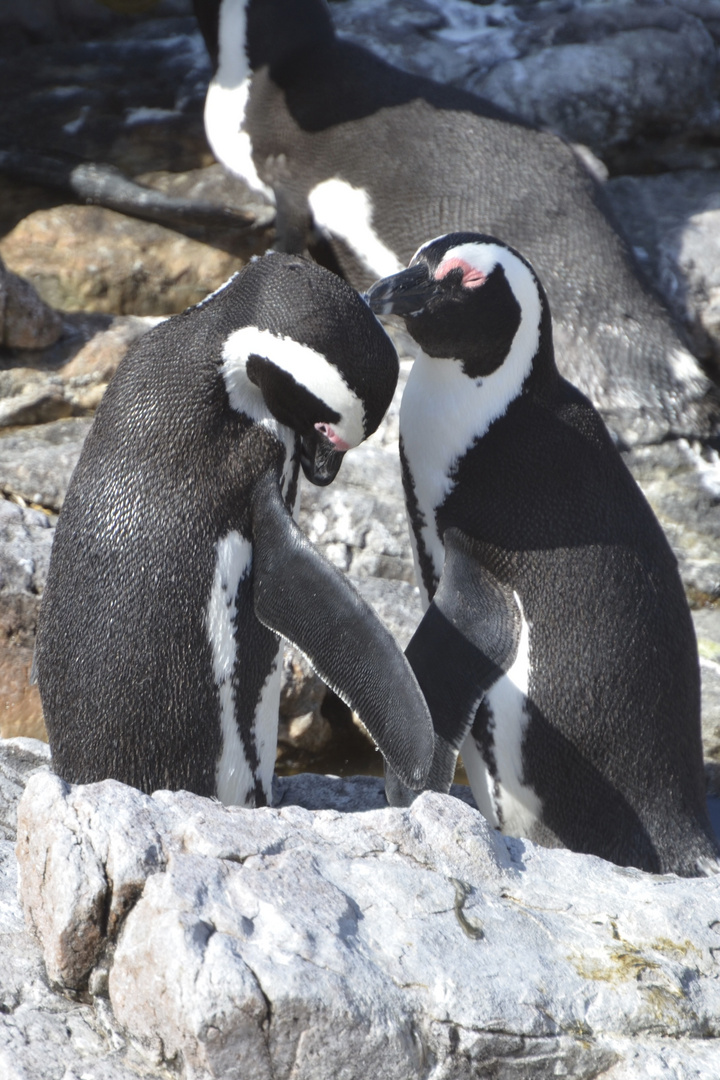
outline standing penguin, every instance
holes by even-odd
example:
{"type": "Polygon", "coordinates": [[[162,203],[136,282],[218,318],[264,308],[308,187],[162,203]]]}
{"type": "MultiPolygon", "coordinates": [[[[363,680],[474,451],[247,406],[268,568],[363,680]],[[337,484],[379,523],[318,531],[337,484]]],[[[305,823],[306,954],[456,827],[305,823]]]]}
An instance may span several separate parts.
{"type": "Polygon", "coordinates": [[[533,128],[473,94],[397,70],[359,46],[336,39],[325,0],[194,0],[197,18],[216,69],[206,99],[205,124],[209,142],[219,161],[277,204],[278,247],[302,252],[308,243],[324,264],[339,270],[357,289],[402,268],[425,238],[466,228],[495,234],[526,253],[544,280],[552,306],[560,370],[591,398],[622,445],[653,443],[668,438],[717,436],[720,413],[718,392],[680,340],[667,311],[644,283],[628,245],[615,229],[602,189],[567,143],[552,133],[533,128]]]}
{"type": "Polygon", "coordinates": [[[339,571],[324,560],[294,523],[300,464],[311,482],[326,484],[336,475],[344,452],[375,431],[391,399],[399,372],[396,352],[373,314],[353,289],[329,272],[300,257],[274,253],[252,263],[203,302],[153,329],[128,352],[106,392],[74,473],[58,524],[38,625],[36,667],[55,771],[68,782],[85,783],[111,777],[146,791],[182,788],[232,804],[258,806],[270,802],[276,748],[282,635],[306,653],[318,672],[360,715],[393,768],[411,788],[423,785],[432,756],[432,723],[412,672],[392,637],[339,571]]]}
{"type": "MultiPolygon", "coordinates": [[[[378,282],[367,297],[375,312],[400,314],[420,349],[401,403],[400,429],[403,478],[417,572],[428,609],[406,651],[430,707],[437,739],[430,786],[447,792],[460,747],[477,804],[491,823],[507,832],[652,871],[694,875],[718,868],[718,850],[706,812],[700,730],[700,679],[694,631],[674,557],[660,527],[589,400],[559,375],[554,361],[550,308],[534,270],[517,252],[490,236],[457,232],[421,246],[407,270],[378,282]]],[[[401,785],[389,774],[387,788],[391,802],[408,801],[401,785]]]]}

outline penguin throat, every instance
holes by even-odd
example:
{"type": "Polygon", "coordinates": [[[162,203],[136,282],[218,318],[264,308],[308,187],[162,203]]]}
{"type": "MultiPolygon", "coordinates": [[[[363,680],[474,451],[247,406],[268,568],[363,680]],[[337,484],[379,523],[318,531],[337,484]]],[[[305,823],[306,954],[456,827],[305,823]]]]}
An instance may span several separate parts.
{"type": "Polygon", "coordinates": [[[519,396],[530,374],[535,349],[513,350],[500,368],[481,378],[468,378],[462,360],[433,358],[421,350],[410,373],[401,403],[400,432],[408,476],[418,508],[412,517],[417,546],[416,561],[423,571],[422,576],[427,589],[430,582],[429,567],[422,562],[430,559],[436,580],[441,576],[444,560],[444,547],[437,528],[437,513],[455,486],[458,466],[468,452],[506,412],[511,402],[519,396]]]}

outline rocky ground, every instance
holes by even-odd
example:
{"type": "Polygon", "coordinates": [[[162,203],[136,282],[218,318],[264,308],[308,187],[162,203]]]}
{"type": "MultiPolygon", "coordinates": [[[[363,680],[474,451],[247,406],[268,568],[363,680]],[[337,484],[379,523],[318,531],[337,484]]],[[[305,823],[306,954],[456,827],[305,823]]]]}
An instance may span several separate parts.
{"type": "Polygon", "coordinates": [[[231,810],[187,793],[147,796],[111,781],[71,790],[49,772],[46,744],[20,738],[0,744],[0,962],[0,1073],[9,1080],[168,1080],[177,1076],[225,1080],[359,1080],[370,1075],[396,1080],[541,1080],[555,1076],[633,1080],[643,1076],[705,1080],[720,1074],[718,962],[720,877],[689,880],[651,875],[498,835],[462,798],[424,794],[409,811],[386,808],[379,779],[296,776],[278,779],[273,810],[231,810]]]}
{"type": "MultiPolygon", "coordinates": [[[[90,0],[8,0],[0,11],[0,583],[0,734],[44,737],[39,697],[28,681],[36,620],[56,521],[71,472],[105,387],[128,345],[156,322],[200,299],[273,241],[272,211],[212,161],[202,130],[202,102],[210,68],[186,0],[164,0],[138,17],[121,16],[90,0]],[[126,212],[140,191],[154,203],[144,218],[126,212]]],[[[609,0],[592,5],[556,0],[474,4],[461,0],[349,0],[331,5],[340,29],[398,64],[464,85],[584,145],[642,266],[679,321],[694,352],[720,382],[720,81],[718,74],[720,11],[712,0],[609,0]]],[[[331,560],[346,571],[404,644],[420,616],[401,498],[395,440],[400,389],[381,431],[346,459],[336,485],[302,492],[301,525],[331,560]]],[[[678,557],[699,640],[703,681],[703,735],[710,790],[720,795],[720,463],[717,452],[683,442],[635,449],[627,461],[659,517],[678,557]]],[[[287,654],[278,769],[379,773],[380,759],[340,701],[319,683],[300,656],[287,654]]],[[[720,1069],[703,1066],[712,1025],[668,1028],[659,1019],[656,1034],[691,1035],[677,1063],[664,1045],[655,1076],[714,1076],[720,1069]]],[[[81,1002],[58,1022],[90,1056],[118,1043],[101,994],[94,1012],[81,1002]]],[[[570,1076],[640,1076],[610,1063],[630,1056],[586,1058],[561,1058],[570,1076]]],[[[162,1055],[151,1068],[141,1057],[98,1076],[167,1075],[162,1055]]],[[[40,989],[47,1040],[55,1039],[53,994],[40,989]]],[[[63,1076],[25,1064],[8,1077],[63,1076]]],[[[38,956],[24,938],[18,948],[40,979],[38,956]]],[[[19,914],[13,909],[3,933],[18,932],[19,914]]],[[[539,1021],[521,1037],[546,1038],[539,1021]]],[[[399,335],[404,380],[411,362],[399,335]]],[[[496,1074],[522,1077],[527,1063],[496,1074]]]]}

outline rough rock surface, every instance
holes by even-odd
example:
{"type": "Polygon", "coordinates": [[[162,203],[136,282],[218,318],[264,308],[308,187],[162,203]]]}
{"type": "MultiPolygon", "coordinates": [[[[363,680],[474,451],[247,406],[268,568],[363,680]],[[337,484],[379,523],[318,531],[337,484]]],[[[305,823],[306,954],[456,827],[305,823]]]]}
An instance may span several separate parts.
{"type": "Polygon", "coordinates": [[[655,176],[623,176],[608,180],[605,188],[611,203],[648,275],[680,322],[686,327],[694,352],[711,363],[711,369],[720,372],[720,278],[718,253],[720,249],[720,170],[686,170],[655,176]]]}
{"type": "Polygon", "coordinates": [[[71,789],[47,772],[31,777],[18,812],[18,850],[23,908],[41,946],[51,984],[88,990],[97,1010],[115,1024],[160,1067],[171,1064],[182,1076],[264,1078],[417,1078],[589,1076],[710,1077],[720,1070],[719,878],[685,880],[620,869],[599,859],[543,849],[496,834],[473,808],[454,798],[425,794],[408,810],[378,809],[378,781],[288,777],[278,784],[278,807],[257,811],[230,809],[186,793],[146,796],[112,781],[71,789]]]}
{"type": "Polygon", "coordinates": [[[514,40],[525,38],[526,53],[521,59],[501,61],[486,78],[475,85],[477,91],[513,113],[562,133],[571,141],[585,143],[601,155],[614,144],[626,142],[646,130],[661,127],[672,130],[711,115],[713,82],[716,68],[716,47],[710,34],[696,17],[670,5],[614,4],[588,4],[532,22],[514,40]]]}
{"type": "Polygon", "coordinates": [[[107,1008],[81,1004],[53,991],[49,986],[40,950],[26,929],[17,894],[17,864],[14,849],[17,803],[29,775],[37,769],[47,769],[47,746],[32,739],[14,739],[0,744],[0,878],[0,1075],[5,1080],[130,1080],[146,1077],[152,1080],[169,1080],[170,1074],[133,1050],[113,1023],[107,1008]]]}
{"type": "Polygon", "coordinates": [[[0,686],[3,692],[0,707],[0,735],[6,738],[21,735],[44,738],[45,731],[41,704],[37,686],[29,684],[40,598],[47,574],[53,533],[48,517],[41,512],[19,506],[6,500],[0,500],[0,686]]]}
{"type": "Polygon", "coordinates": [[[244,264],[239,258],[161,226],[138,221],[99,206],[64,206],[31,214],[0,242],[0,253],[11,269],[30,280],[44,300],[56,308],[68,311],[90,310],[121,314],[153,315],[180,311],[204,298],[210,285],[225,280],[244,264]]]}
{"type": "Polygon", "coordinates": [[[0,428],[45,424],[61,418],[93,414],[120,360],[132,342],[161,320],[155,316],[84,316],[68,317],[62,338],[53,349],[23,353],[16,349],[10,352],[10,365],[0,372],[0,428]]]}
{"type": "Polygon", "coordinates": [[[630,0],[584,3],[549,0],[529,4],[497,3],[477,5],[456,0],[349,0],[333,6],[334,21],[343,35],[375,51],[398,67],[470,89],[533,123],[551,127],[571,141],[586,143],[601,156],[639,136],[662,142],[678,131],[685,141],[718,131],[714,84],[720,23],[715,4],[681,0],[647,4],[630,0]]]}
{"type": "Polygon", "coordinates": [[[42,300],[31,283],[8,270],[0,258],[0,345],[10,348],[24,349],[45,348],[55,343],[63,332],[63,318],[42,300]]]}
{"type": "Polygon", "coordinates": [[[91,418],[69,418],[31,427],[16,429],[0,436],[0,488],[3,492],[55,512],[59,511],[84,440],[92,422],[91,418]]]}

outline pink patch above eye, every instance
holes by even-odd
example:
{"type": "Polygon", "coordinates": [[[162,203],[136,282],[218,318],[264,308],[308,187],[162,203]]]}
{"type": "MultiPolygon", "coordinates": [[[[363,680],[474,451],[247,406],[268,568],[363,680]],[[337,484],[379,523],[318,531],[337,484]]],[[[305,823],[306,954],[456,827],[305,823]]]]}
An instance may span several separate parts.
{"type": "Polygon", "coordinates": [[[476,288],[484,284],[487,279],[487,275],[461,258],[455,257],[444,260],[435,272],[435,280],[441,280],[452,271],[459,268],[463,271],[462,285],[467,288],[476,288]]]}
{"type": "Polygon", "coordinates": [[[345,452],[350,449],[350,445],[339,436],[330,425],[322,422],[319,422],[314,425],[315,429],[323,435],[331,442],[335,449],[341,452],[345,452]]]}

